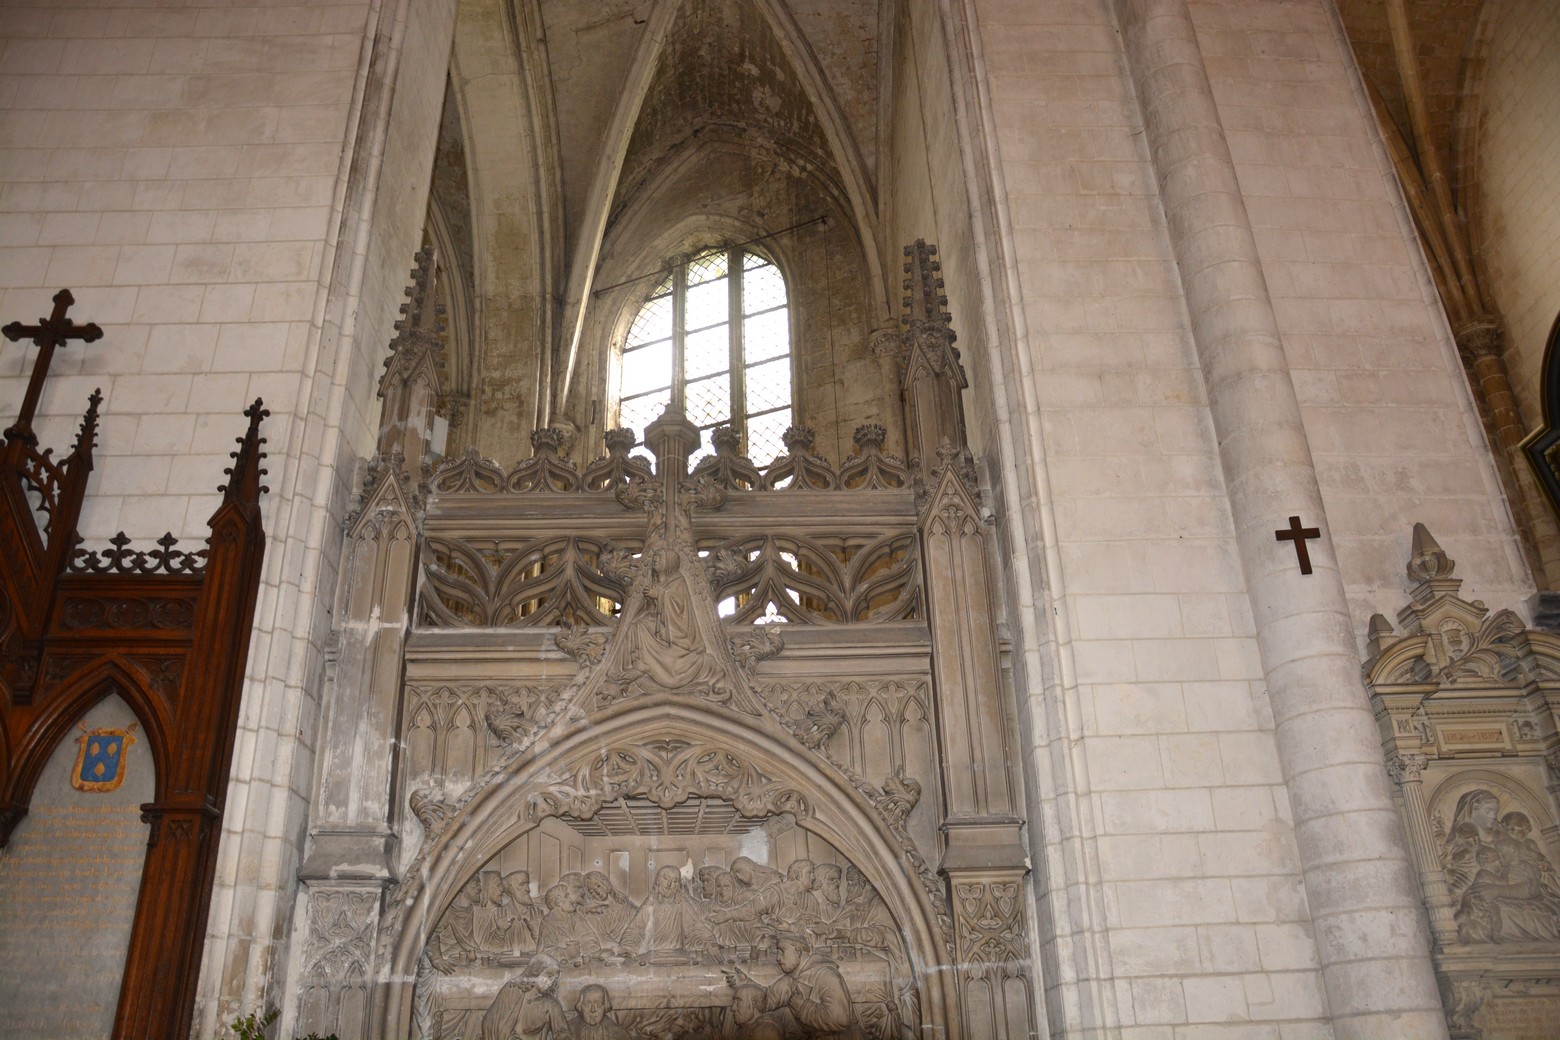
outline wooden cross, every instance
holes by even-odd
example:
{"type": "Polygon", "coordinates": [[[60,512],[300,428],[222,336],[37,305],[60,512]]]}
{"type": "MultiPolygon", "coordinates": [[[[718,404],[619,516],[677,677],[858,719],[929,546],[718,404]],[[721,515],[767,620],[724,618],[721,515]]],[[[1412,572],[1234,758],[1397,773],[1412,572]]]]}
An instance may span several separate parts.
{"type": "Polygon", "coordinates": [[[1275,538],[1279,541],[1289,540],[1294,542],[1301,573],[1305,575],[1310,575],[1313,571],[1306,540],[1321,537],[1320,529],[1313,527],[1302,527],[1299,516],[1289,517],[1290,528],[1275,530],[1275,538]]]}
{"type": "Polygon", "coordinates": [[[54,308],[49,318],[39,320],[39,325],[25,326],[18,321],[11,322],[0,329],[9,341],[16,342],[27,336],[40,348],[17,422],[5,431],[5,437],[21,436],[30,444],[37,444],[32,429],[32,422],[41,392],[42,382],[47,375],[55,348],[66,345],[72,338],[91,343],[101,338],[104,332],[95,322],[77,326],[65,313],[76,302],[69,289],[62,289],[53,298],[54,308]]]}

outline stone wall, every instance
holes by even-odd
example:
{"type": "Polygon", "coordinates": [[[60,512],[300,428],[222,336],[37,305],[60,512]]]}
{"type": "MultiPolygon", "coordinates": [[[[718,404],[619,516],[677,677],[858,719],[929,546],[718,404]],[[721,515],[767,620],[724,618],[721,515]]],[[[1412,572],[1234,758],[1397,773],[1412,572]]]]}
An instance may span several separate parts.
{"type": "Polygon", "coordinates": [[[1555,191],[1560,144],[1553,129],[1560,117],[1560,9],[1542,0],[1492,0],[1485,11],[1480,43],[1485,69],[1479,96],[1473,152],[1475,184],[1471,219],[1475,242],[1495,303],[1506,324],[1508,363],[1524,417],[1535,427],[1543,415],[1541,368],[1548,334],[1560,310],[1560,258],[1553,246],[1560,233],[1560,194],[1555,191]]]}
{"type": "MultiPolygon", "coordinates": [[[[147,0],[113,6],[54,4],[7,8],[3,13],[5,114],[0,171],[0,314],[26,321],[48,312],[50,295],[67,285],[79,300],[74,317],[104,326],[102,342],[63,350],[44,389],[38,426],[44,444],[67,445],[92,387],[104,389],[100,459],[81,527],[91,541],[122,530],[141,543],[165,532],[193,538],[203,533],[247,402],[264,397],[270,488],[262,506],[271,537],[227,812],[197,1029],[212,1034],[219,1014],[260,1006],[274,947],[288,932],[295,841],[313,762],[298,738],[312,730],[322,631],[315,590],[334,587],[331,552],[355,457],[371,447],[374,379],[418,239],[448,47],[451,3],[175,4],[147,0]]],[[[7,345],[1,382],[6,414],[14,416],[35,352],[7,345]]]]}

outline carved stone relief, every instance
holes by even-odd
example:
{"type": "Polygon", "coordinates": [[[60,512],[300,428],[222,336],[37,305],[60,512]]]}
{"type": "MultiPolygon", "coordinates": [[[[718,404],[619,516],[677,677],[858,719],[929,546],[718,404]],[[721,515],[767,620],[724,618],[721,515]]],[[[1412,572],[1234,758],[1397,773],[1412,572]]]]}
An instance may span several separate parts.
{"type": "Polygon", "coordinates": [[[1552,859],[1536,840],[1531,799],[1504,798],[1489,786],[1468,786],[1480,782],[1475,778],[1449,786],[1433,814],[1434,835],[1452,901],[1458,942],[1468,944],[1550,942],[1560,939],[1560,884],[1552,859]]]}
{"type": "Polygon", "coordinates": [[[484,774],[503,751],[529,742],[560,697],[561,686],[453,683],[433,686],[416,684],[406,687],[406,721],[404,727],[407,773],[412,790],[428,784],[450,798],[458,796],[474,779],[484,774]]]}
{"type": "Polygon", "coordinates": [[[630,797],[592,808],[591,816],[557,815],[503,851],[470,878],[435,926],[425,949],[414,1001],[422,1038],[526,1035],[549,1028],[564,1036],[703,1038],[734,1036],[838,1036],[894,1040],[919,1033],[919,999],[901,930],[868,878],[827,843],[802,831],[784,813],[755,821],[726,799],[695,797],[665,808],[645,797],[630,797]]]}
{"type": "Polygon", "coordinates": [[[1453,562],[1422,525],[1416,525],[1408,574],[1415,583],[1397,621],[1402,633],[1380,614],[1370,620],[1366,674],[1381,733],[1383,750],[1418,871],[1435,940],[1434,955],[1452,1036],[1474,1040],[1496,1040],[1533,1035],[1531,1023],[1560,1021],[1560,988],[1554,985],[1553,963],[1560,948],[1560,846],[1555,797],[1560,790],[1543,763],[1560,745],[1557,711],[1560,707],[1560,639],[1529,629],[1509,610],[1491,612],[1482,602],[1463,600],[1453,562]]]}
{"type": "Polygon", "coordinates": [[[350,1038],[367,1037],[372,954],[377,927],[380,893],[378,887],[311,887],[309,894],[309,940],[305,953],[302,980],[302,1025],[306,1028],[350,1038]]]}

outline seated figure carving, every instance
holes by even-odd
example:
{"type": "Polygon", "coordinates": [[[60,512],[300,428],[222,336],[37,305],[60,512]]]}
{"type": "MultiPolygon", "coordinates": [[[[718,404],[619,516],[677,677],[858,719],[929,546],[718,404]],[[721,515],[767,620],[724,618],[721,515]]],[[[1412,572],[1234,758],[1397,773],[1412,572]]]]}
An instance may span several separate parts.
{"type": "Polygon", "coordinates": [[[578,902],[570,886],[561,882],[548,889],[544,897],[546,912],[540,923],[539,946],[546,952],[565,961],[578,962],[599,952],[600,944],[595,935],[578,911],[578,902]]]}
{"type": "Polygon", "coordinates": [[[1454,918],[1460,942],[1472,944],[1549,942],[1560,940],[1560,887],[1553,864],[1530,836],[1533,824],[1525,812],[1513,811],[1501,815],[1499,796],[1483,788],[1464,793],[1456,805],[1452,826],[1442,846],[1442,864],[1455,904],[1454,918]]]}
{"type": "MultiPolygon", "coordinates": [[[[814,1040],[865,1040],[845,979],[834,962],[814,951],[808,939],[799,933],[783,932],[778,936],[780,978],[765,988],[766,1011],[787,1010],[800,1028],[798,1035],[814,1040]]],[[[739,969],[725,969],[728,985],[735,990],[745,985],[756,985],[755,981],[739,969]]]]}
{"type": "Polygon", "coordinates": [[[685,890],[681,873],[674,866],[662,866],[656,871],[651,893],[622,934],[620,944],[628,953],[648,962],[676,963],[718,945],[703,912],[685,890]]]}
{"type": "Polygon", "coordinates": [[[635,917],[639,907],[613,885],[601,871],[592,871],[584,875],[585,902],[577,910],[600,946],[605,949],[615,947],[629,924],[635,917]]]}

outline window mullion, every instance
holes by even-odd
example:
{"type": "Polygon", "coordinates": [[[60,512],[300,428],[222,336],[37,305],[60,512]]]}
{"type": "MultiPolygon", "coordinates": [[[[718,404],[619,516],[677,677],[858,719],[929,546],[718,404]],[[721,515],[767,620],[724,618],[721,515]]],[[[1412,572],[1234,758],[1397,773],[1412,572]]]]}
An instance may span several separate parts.
{"type": "Polygon", "coordinates": [[[732,427],[746,436],[745,385],[745,363],[743,301],[742,291],[743,257],[740,249],[732,249],[728,255],[729,306],[730,324],[730,414],[732,427]]]}
{"type": "Polygon", "coordinates": [[[672,378],[671,401],[681,411],[685,409],[685,373],[684,356],[687,280],[687,264],[680,260],[675,265],[673,281],[672,316],[672,378]]]}

